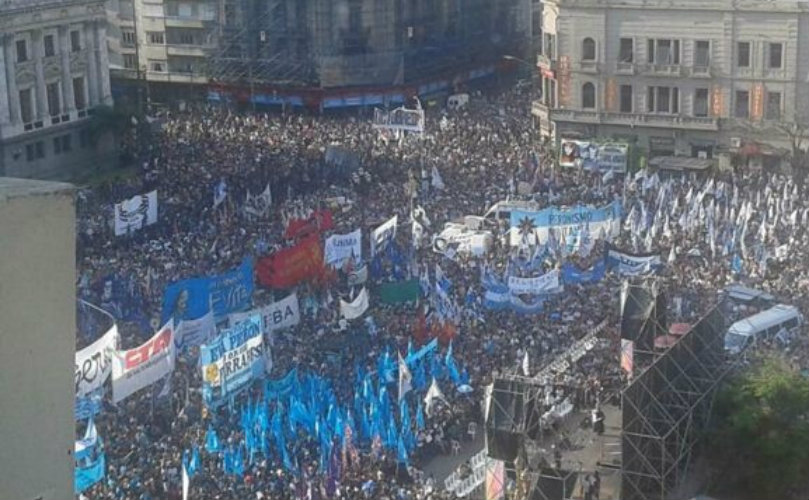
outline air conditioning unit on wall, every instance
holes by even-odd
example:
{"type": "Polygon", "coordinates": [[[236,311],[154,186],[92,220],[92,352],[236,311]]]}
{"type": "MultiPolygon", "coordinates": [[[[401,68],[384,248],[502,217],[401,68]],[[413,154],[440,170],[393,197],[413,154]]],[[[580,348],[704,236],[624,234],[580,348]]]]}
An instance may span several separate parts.
{"type": "Polygon", "coordinates": [[[732,137],[730,140],[731,147],[735,148],[739,148],[742,146],[742,142],[741,138],[737,137],[732,137]]]}

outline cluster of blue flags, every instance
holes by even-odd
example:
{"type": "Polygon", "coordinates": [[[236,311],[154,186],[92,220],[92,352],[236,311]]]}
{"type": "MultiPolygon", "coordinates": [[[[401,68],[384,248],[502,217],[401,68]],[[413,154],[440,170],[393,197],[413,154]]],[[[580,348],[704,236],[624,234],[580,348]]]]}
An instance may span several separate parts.
{"type": "MultiPolygon", "coordinates": [[[[410,343],[406,363],[412,367],[414,391],[401,398],[396,389],[397,363],[389,350],[380,355],[374,369],[368,370],[361,364],[354,365],[353,398],[344,404],[340,403],[330,381],[315,373],[293,370],[282,379],[265,381],[265,390],[257,402],[250,397],[237,409],[233,406],[230,421],[237,421],[243,440],[223,446],[214,424],[210,424],[206,432],[204,447],[208,453],[220,455],[222,472],[242,477],[259,456],[278,461],[289,474],[300,475],[298,463],[299,439],[302,434],[319,444],[319,472],[331,482],[347,464],[343,460],[356,460],[360,448],[380,453],[386,450],[395,453],[400,463],[407,464],[417,444],[416,434],[426,426],[423,402],[411,394],[426,390],[428,377],[438,380],[450,379],[457,387],[469,383],[467,369],[460,370],[450,347],[442,360],[435,350],[436,342],[416,351],[410,343]]],[[[196,474],[201,464],[198,447],[194,446],[183,454],[183,463],[190,477],[196,474]]]]}
{"type": "Polygon", "coordinates": [[[75,494],[81,493],[104,478],[106,469],[105,464],[105,454],[103,450],[103,444],[98,434],[93,420],[89,419],[84,437],[75,443],[74,457],[76,461],[74,477],[74,490],[75,494]]]}

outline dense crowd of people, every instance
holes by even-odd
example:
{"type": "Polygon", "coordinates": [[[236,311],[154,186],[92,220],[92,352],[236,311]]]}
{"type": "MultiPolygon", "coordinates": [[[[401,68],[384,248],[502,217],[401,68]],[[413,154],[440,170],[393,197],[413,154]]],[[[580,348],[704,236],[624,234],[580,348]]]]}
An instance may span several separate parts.
{"type": "MultiPolygon", "coordinates": [[[[788,178],[757,173],[666,179],[650,172],[626,177],[559,167],[534,130],[526,93],[514,91],[474,98],[462,110],[427,113],[425,134],[384,141],[368,122],[356,118],[269,114],[239,114],[226,109],[208,108],[163,116],[152,125],[133,130],[132,146],[139,166],[136,176],[80,191],[78,207],[78,296],[112,310],[118,321],[122,349],[139,345],[158,328],[164,289],[175,280],[227,272],[247,257],[258,258],[290,245],[282,236],[289,218],[328,206],[333,208],[336,234],[362,228],[363,236],[394,215],[407,222],[418,205],[429,219],[428,236],[439,233],[445,222],[484,212],[497,201],[521,199],[534,201],[535,207],[606,204],[620,199],[624,208],[623,230],[610,243],[628,252],[661,254],[670,294],[678,305],[669,309],[672,322],[693,322],[713,304],[722,285],[739,279],[806,310],[808,205],[788,178]],[[160,201],[158,222],[126,236],[115,236],[110,223],[115,202],[156,188],[160,201]],[[268,217],[257,217],[243,212],[243,200],[264,190],[269,185],[273,202],[268,217]],[[325,162],[327,148],[336,146],[357,156],[354,170],[325,162]],[[220,184],[228,188],[223,202],[214,208],[212,192],[220,184]]],[[[407,258],[372,271],[369,285],[422,275],[439,265],[452,285],[452,297],[461,308],[452,342],[455,355],[468,371],[471,393],[460,393],[447,384],[443,388],[449,401],[426,421],[412,465],[402,472],[394,452],[376,460],[370,449],[362,449],[360,463],[344,470],[336,491],[329,491],[318,471],[317,456],[300,447],[299,474],[292,474],[274,456],[256,460],[243,475],[224,474],[217,454],[202,453],[202,465],[191,486],[192,495],[201,498],[449,498],[432,477],[419,471],[430,458],[451,453],[452,443],[467,439],[470,421],[483,426],[483,389],[498,375],[526,369],[533,375],[606,319],[601,342],[559,376],[566,386],[578,388],[574,399],[583,411],[623,383],[618,358],[620,275],[611,273],[597,283],[565,285],[565,290],[546,299],[542,311],[529,316],[487,308],[480,274],[489,269],[501,275],[539,252],[535,245],[513,247],[502,236],[509,229],[505,223],[489,228],[495,233],[492,247],[482,256],[459,254],[450,258],[433,250],[429,236],[417,246],[409,230],[400,229],[393,243],[407,258]]],[[[108,402],[94,420],[104,441],[107,464],[106,478],[82,494],[88,498],[135,499],[180,498],[182,452],[202,442],[211,422],[216,422],[222,442],[240,440],[239,427],[226,407],[208,412],[200,397],[201,375],[193,350],[178,356],[168,403],[147,389],[114,406],[108,402]]],[[[352,369],[357,364],[370,366],[384,350],[405,352],[424,314],[425,304],[383,305],[372,301],[365,320],[340,333],[336,297],[347,297],[348,287],[340,280],[297,285],[304,320],[272,340],[273,380],[296,366],[330,379],[338,395],[350,401],[352,369]],[[337,362],[323,351],[327,344],[340,352],[337,362]]],[[[568,262],[586,270],[604,256],[606,242],[588,233],[594,244],[582,244],[584,227],[572,246],[564,240],[546,244],[537,275],[568,262]]],[[[76,347],[88,345],[99,332],[99,324],[81,321],[76,347]]],[[[256,287],[254,307],[280,299],[280,292],[256,287]]],[[[794,364],[808,368],[805,340],[792,347],[794,364]]]]}

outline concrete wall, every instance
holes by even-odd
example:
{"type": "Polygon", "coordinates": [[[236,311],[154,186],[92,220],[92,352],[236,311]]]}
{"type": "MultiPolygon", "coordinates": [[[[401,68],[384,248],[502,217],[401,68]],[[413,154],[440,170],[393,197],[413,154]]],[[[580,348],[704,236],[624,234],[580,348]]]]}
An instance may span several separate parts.
{"type": "Polygon", "coordinates": [[[75,210],[72,186],[68,184],[0,178],[0,438],[4,444],[0,448],[0,499],[36,499],[66,500],[73,498],[74,398],[73,376],[75,345],[75,210]]]}

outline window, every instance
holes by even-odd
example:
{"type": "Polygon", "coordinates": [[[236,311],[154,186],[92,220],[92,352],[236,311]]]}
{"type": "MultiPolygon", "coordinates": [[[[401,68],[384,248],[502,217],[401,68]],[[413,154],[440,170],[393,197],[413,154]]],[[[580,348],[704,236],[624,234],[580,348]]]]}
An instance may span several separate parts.
{"type": "Polygon", "coordinates": [[[625,113],[633,113],[633,93],[631,85],[620,85],[620,112],[625,113]]]}
{"type": "Polygon", "coordinates": [[[81,40],[80,35],[80,30],[73,30],[70,32],[71,52],[79,52],[82,48],[81,40]]]}
{"type": "Polygon", "coordinates": [[[650,39],[648,42],[648,54],[647,59],[650,64],[663,65],[675,65],[680,64],[680,41],[668,39],[650,39]]]}
{"type": "Polygon", "coordinates": [[[735,93],[735,112],[734,116],[738,118],[749,118],[749,92],[745,91],[737,90],[735,93]]]}
{"type": "Polygon", "coordinates": [[[81,110],[85,109],[87,105],[85,97],[85,92],[84,77],[77,77],[73,79],[73,84],[74,102],[76,110],[81,110]]]}
{"type": "Polygon", "coordinates": [[[58,155],[59,154],[61,153],[62,148],[62,144],[61,137],[55,137],[53,140],[53,144],[54,154],[58,155]]]}
{"type": "Polygon", "coordinates": [[[20,63],[28,61],[27,44],[26,40],[22,39],[16,41],[17,62],[20,63]]]}
{"type": "Polygon", "coordinates": [[[61,111],[60,104],[60,95],[59,82],[54,82],[46,85],[46,91],[47,97],[48,109],[50,116],[54,117],[59,115],[61,111]]]}
{"type": "Polygon", "coordinates": [[[693,114],[696,117],[708,117],[708,100],[709,92],[707,88],[697,88],[694,93],[693,114]]]}
{"type": "Polygon", "coordinates": [[[744,68],[750,68],[750,42],[737,42],[737,67],[744,68]]]}
{"type": "Polygon", "coordinates": [[[35,156],[37,159],[41,159],[45,157],[45,153],[44,142],[42,141],[37,141],[35,144],[35,156]]]}
{"type": "Polygon", "coordinates": [[[123,56],[124,68],[129,69],[137,69],[137,60],[135,55],[133,54],[124,54],[123,56]]]}
{"type": "Polygon", "coordinates": [[[64,152],[68,152],[72,150],[72,138],[71,134],[66,134],[61,137],[62,149],[64,152]]]}
{"type": "Polygon", "coordinates": [[[550,59],[554,59],[556,55],[555,48],[555,34],[543,33],[544,38],[543,42],[543,52],[546,57],[550,59]]]}
{"type": "Polygon", "coordinates": [[[782,68],[783,43],[768,43],[768,69],[778,69],[782,68]]]}
{"type": "Polygon", "coordinates": [[[122,41],[124,45],[128,45],[131,46],[135,45],[136,41],[136,36],[134,31],[122,31],[122,41]]]}
{"type": "Polygon", "coordinates": [[[766,120],[781,120],[781,92],[767,92],[767,96],[765,116],[766,120]]]}
{"type": "Polygon", "coordinates": [[[164,33],[162,32],[148,32],[147,35],[151,44],[163,44],[165,43],[164,38],[164,33]]]}
{"type": "Polygon", "coordinates": [[[31,123],[33,120],[32,90],[33,89],[28,88],[19,91],[20,111],[21,119],[24,124],[31,123]]]}
{"type": "Polygon", "coordinates": [[[55,46],[54,35],[48,34],[43,37],[44,53],[45,57],[50,57],[55,55],[55,46]]]}
{"type": "Polygon", "coordinates": [[[164,70],[164,66],[162,62],[156,61],[152,61],[149,66],[152,71],[159,72],[163,72],[164,70]]]}
{"type": "Polygon", "coordinates": [[[28,162],[30,162],[34,161],[35,157],[35,149],[34,144],[27,144],[26,147],[26,158],[28,162]]]}
{"type": "Polygon", "coordinates": [[[193,35],[190,33],[184,32],[180,34],[180,43],[186,45],[191,45],[195,44],[193,35]]]}
{"type": "Polygon", "coordinates": [[[89,129],[85,128],[79,131],[79,138],[80,148],[84,149],[89,147],[91,143],[90,138],[90,133],[89,129]]]}
{"type": "Polygon", "coordinates": [[[700,68],[707,68],[710,64],[710,42],[703,40],[699,40],[695,42],[694,66],[700,68]]]}
{"type": "Polygon", "coordinates": [[[583,40],[582,45],[582,61],[594,61],[596,58],[596,46],[595,42],[592,38],[588,37],[583,40]]]}
{"type": "Polygon", "coordinates": [[[657,87],[651,86],[647,88],[647,111],[650,113],[661,113],[665,114],[672,113],[674,114],[679,113],[679,89],[676,87],[657,87]]]}
{"type": "Polygon", "coordinates": [[[624,63],[633,63],[633,56],[634,42],[632,38],[620,38],[619,55],[619,62],[624,63]]]}
{"type": "Polygon", "coordinates": [[[582,108],[587,109],[595,109],[595,88],[593,83],[587,82],[582,85],[582,108]]]}

